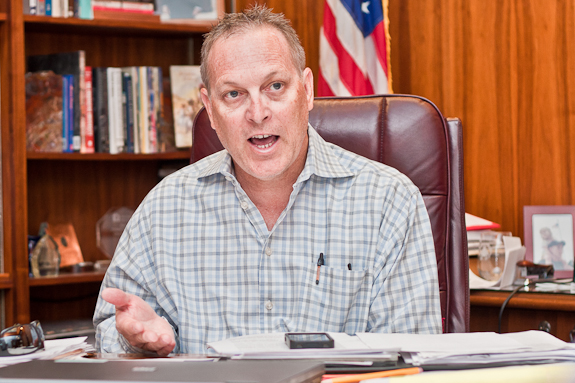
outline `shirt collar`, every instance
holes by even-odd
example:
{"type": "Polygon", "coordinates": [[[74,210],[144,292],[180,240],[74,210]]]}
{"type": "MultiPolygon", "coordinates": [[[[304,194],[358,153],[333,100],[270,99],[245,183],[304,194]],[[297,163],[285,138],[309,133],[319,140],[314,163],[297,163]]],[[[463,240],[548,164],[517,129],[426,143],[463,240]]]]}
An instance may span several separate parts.
{"type": "MultiPolygon", "coordinates": [[[[307,180],[313,175],[325,178],[340,178],[353,176],[354,172],[341,164],[340,157],[334,154],[334,145],[325,141],[309,123],[308,130],[309,141],[306,163],[302,172],[299,176],[297,182],[301,182],[307,180]]],[[[203,170],[199,178],[207,177],[219,173],[225,176],[231,176],[235,178],[232,169],[232,158],[226,149],[214,154],[213,162],[203,170]]]]}

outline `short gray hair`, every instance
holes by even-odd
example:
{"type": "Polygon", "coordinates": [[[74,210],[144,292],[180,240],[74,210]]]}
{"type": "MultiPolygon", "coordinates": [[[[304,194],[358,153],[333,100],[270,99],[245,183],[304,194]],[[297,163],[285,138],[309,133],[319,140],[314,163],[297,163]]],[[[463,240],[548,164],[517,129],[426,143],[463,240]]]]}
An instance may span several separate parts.
{"type": "Polygon", "coordinates": [[[287,41],[294,65],[299,70],[301,76],[305,67],[305,52],[295,31],[292,27],[289,20],[285,18],[284,14],[278,13],[274,13],[264,5],[256,5],[240,13],[227,13],[210,32],[204,35],[205,39],[202,46],[201,53],[201,78],[209,93],[209,79],[210,71],[208,67],[208,60],[210,51],[217,40],[227,38],[235,34],[242,33],[259,28],[265,27],[274,28],[283,34],[287,41]]]}

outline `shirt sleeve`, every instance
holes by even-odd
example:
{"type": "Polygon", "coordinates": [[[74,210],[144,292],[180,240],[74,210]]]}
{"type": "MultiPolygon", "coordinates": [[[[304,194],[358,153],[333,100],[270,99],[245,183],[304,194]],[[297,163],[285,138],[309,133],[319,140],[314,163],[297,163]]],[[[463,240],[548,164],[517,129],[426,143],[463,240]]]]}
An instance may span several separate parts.
{"type": "Polygon", "coordinates": [[[397,190],[384,212],[377,249],[378,255],[374,268],[374,280],[367,331],[393,333],[442,333],[437,264],[430,222],[423,199],[419,191],[410,193],[406,190],[397,190]]]}
{"type": "Polygon", "coordinates": [[[172,327],[176,341],[173,353],[179,352],[179,341],[174,323],[165,310],[158,302],[156,298],[156,289],[157,279],[154,271],[153,250],[149,233],[149,226],[148,221],[142,213],[140,207],[133,216],[123,233],[118,244],[112,261],[103,280],[95,311],[93,320],[96,331],[96,337],[95,347],[98,352],[105,353],[145,353],[147,352],[131,345],[116,329],[115,307],[102,299],[101,293],[105,288],[112,287],[140,297],[153,308],[158,315],[164,317],[172,327]]]}

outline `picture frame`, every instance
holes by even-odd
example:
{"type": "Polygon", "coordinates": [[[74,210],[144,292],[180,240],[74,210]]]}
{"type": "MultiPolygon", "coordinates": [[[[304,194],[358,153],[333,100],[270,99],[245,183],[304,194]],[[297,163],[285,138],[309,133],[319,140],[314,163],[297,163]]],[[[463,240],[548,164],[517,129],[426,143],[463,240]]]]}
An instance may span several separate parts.
{"type": "Polygon", "coordinates": [[[554,278],[559,279],[573,279],[573,268],[575,261],[575,206],[524,206],[524,233],[526,252],[525,259],[537,264],[554,264],[554,278]]]}
{"type": "Polygon", "coordinates": [[[225,0],[154,0],[156,12],[160,17],[160,21],[164,23],[206,25],[214,25],[224,13],[225,9],[225,0]]]}

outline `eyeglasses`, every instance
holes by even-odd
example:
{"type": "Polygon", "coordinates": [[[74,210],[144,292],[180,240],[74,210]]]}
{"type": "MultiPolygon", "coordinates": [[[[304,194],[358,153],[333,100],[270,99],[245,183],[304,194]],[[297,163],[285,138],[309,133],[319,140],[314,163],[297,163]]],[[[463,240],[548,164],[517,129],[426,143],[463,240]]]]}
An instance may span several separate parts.
{"type": "Polygon", "coordinates": [[[40,322],[36,320],[28,324],[17,324],[5,329],[0,332],[0,356],[13,356],[29,354],[44,349],[44,334],[40,322]]]}

